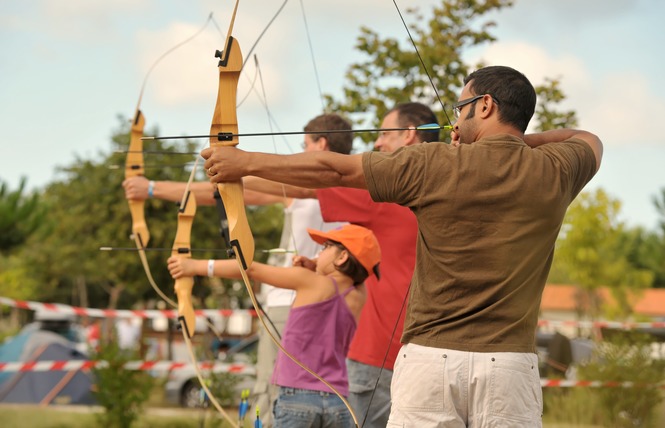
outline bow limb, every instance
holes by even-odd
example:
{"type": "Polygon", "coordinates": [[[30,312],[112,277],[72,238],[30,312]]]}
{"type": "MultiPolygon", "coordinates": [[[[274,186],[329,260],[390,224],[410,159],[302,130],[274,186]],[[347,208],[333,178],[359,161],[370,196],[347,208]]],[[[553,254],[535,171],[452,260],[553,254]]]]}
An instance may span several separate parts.
{"type": "MultiPolygon", "coordinates": [[[[321,376],[309,368],[283,347],[280,341],[273,335],[264,318],[248,276],[247,270],[252,263],[255,249],[254,240],[247,220],[243,196],[243,188],[242,181],[218,184],[217,189],[220,195],[221,215],[226,214],[222,220],[223,235],[228,242],[229,254],[236,259],[244,283],[261,323],[277,347],[294,362],[327,386],[341,399],[353,417],[356,426],[358,426],[358,420],[352,408],[344,396],[321,376]]],[[[236,108],[237,86],[243,62],[241,50],[237,40],[231,36],[235,14],[234,10],[225,48],[223,52],[217,51],[215,56],[220,58],[219,66],[219,80],[218,97],[213,116],[210,135],[215,136],[225,133],[231,133],[232,137],[229,141],[219,142],[216,137],[210,137],[210,147],[229,146],[234,146],[238,144],[237,132],[238,128],[236,108]]]]}
{"type": "MultiPolygon", "coordinates": [[[[163,300],[173,307],[177,304],[171,299],[165,295],[155,282],[151,272],[145,251],[150,239],[150,235],[145,216],[145,200],[128,200],[129,207],[132,220],[132,238],[135,242],[138,253],[147,278],[152,287],[163,300]]],[[[130,141],[125,167],[125,178],[129,178],[139,176],[144,176],[145,171],[144,167],[143,144],[142,140],[145,124],[145,118],[138,106],[131,124],[130,141]]]]}

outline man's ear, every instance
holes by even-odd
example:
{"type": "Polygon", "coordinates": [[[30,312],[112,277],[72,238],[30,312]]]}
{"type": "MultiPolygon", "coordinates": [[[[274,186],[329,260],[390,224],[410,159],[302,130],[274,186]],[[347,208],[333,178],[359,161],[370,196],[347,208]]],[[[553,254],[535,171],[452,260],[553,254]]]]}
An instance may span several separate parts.
{"type": "Polygon", "coordinates": [[[405,140],[405,146],[408,146],[416,144],[419,142],[417,134],[418,131],[414,128],[410,128],[405,132],[407,132],[405,140]]]}
{"type": "Polygon", "coordinates": [[[329,151],[330,149],[328,143],[328,141],[326,137],[320,137],[317,141],[317,143],[321,142],[322,143],[322,147],[321,145],[323,151],[329,151]]]}
{"type": "Polygon", "coordinates": [[[493,99],[489,96],[486,96],[481,100],[482,104],[482,106],[479,113],[482,118],[486,118],[489,117],[490,113],[494,110],[496,109],[496,104],[493,99]]]}

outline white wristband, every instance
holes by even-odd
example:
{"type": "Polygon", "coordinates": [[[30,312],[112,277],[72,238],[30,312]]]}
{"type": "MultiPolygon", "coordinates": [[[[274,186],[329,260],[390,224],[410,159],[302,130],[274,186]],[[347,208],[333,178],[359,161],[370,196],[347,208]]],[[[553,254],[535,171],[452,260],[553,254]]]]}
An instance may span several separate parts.
{"type": "Polygon", "coordinates": [[[153,198],[154,194],[155,181],[149,181],[148,190],[148,196],[149,198],[153,198]]]}
{"type": "Polygon", "coordinates": [[[210,259],[208,260],[207,271],[207,276],[211,278],[214,277],[214,265],[215,261],[214,259],[210,259]]]}

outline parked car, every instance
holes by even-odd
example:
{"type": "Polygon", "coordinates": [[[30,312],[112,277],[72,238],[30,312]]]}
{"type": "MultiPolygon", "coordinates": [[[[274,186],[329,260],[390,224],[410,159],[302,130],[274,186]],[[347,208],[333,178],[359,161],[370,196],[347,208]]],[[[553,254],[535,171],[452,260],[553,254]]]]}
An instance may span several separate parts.
{"type": "MultiPolygon", "coordinates": [[[[241,392],[246,389],[252,390],[256,378],[255,371],[256,354],[258,343],[258,335],[255,334],[232,345],[226,351],[222,350],[219,353],[219,361],[234,364],[241,364],[248,367],[243,373],[232,374],[238,377],[238,381],[234,386],[233,396],[235,401],[240,402],[241,392]]],[[[201,399],[201,388],[193,366],[188,366],[171,372],[165,385],[165,398],[167,402],[185,407],[200,407],[201,399]]],[[[221,342],[221,346],[225,346],[225,342],[221,342]]],[[[204,369],[204,379],[206,374],[204,369]]]]}
{"type": "Polygon", "coordinates": [[[559,377],[574,378],[575,367],[589,359],[593,352],[593,340],[582,338],[575,338],[571,339],[559,333],[546,333],[538,331],[536,335],[536,340],[537,352],[539,360],[539,371],[541,376],[546,378],[552,376],[559,377]]]}

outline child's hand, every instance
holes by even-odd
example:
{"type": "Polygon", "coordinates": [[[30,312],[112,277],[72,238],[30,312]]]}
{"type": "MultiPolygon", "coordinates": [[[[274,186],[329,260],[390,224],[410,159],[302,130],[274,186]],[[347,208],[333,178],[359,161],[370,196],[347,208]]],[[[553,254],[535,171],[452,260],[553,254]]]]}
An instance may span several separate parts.
{"type": "Polygon", "coordinates": [[[173,256],[168,259],[168,268],[171,275],[174,279],[178,279],[184,277],[191,277],[195,275],[195,273],[193,270],[193,265],[194,261],[189,258],[185,258],[173,256]]]}
{"type": "Polygon", "coordinates": [[[316,259],[308,259],[307,257],[301,256],[294,256],[293,261],[293,266],[299,267],[303,267],[312,271],[316,271],[316,259]]]}

